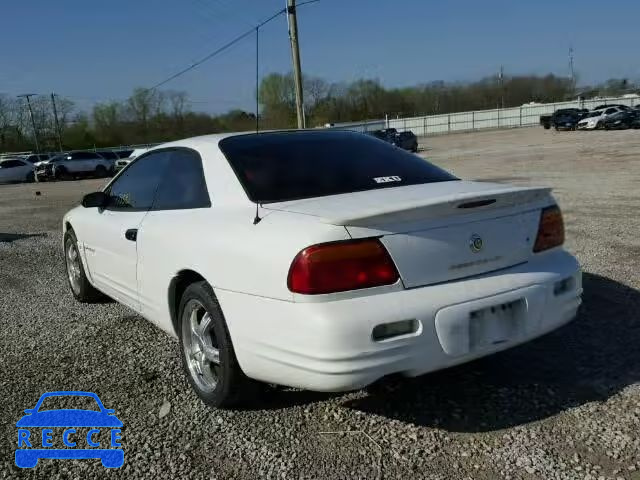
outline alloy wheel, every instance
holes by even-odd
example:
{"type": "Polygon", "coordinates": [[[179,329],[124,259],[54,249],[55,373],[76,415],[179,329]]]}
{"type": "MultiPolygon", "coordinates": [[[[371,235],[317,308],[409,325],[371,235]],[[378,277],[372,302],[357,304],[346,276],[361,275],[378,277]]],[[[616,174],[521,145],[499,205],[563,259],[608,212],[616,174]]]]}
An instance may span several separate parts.
{"type": "Polygon", "coordinates": [[[198,387],[204,392],[213,392],[221,379],[221,366],[220,353],[213,326],[213,317],[198,300],[193,299],[188,302],[183,311],[182,326],[182,337],[183,349],[190,375],[198,387]]]}

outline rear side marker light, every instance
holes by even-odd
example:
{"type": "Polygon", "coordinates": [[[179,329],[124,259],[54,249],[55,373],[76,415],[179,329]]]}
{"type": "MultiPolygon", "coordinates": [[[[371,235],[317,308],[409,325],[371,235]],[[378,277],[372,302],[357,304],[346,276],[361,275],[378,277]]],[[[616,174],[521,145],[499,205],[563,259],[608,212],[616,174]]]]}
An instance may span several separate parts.
{"type": "Polygon", "coordinates": [[[306,248],[297,254],[292,263],[289,272],[287,281],[289,290],[295,293],[315,295],[360,289],[393,284],[398,281],[399,275],[394,263],[383,245],[376,237],[372,239],[341,241],[315,245],[306,248]]]}
{"type": "Polygon", "coordinates": [[[537,253],[563,244],[565,239],[563,218],[560,209],[556,204],[542,209],[537,236],[534,246],[533,251],[537,253]]]}

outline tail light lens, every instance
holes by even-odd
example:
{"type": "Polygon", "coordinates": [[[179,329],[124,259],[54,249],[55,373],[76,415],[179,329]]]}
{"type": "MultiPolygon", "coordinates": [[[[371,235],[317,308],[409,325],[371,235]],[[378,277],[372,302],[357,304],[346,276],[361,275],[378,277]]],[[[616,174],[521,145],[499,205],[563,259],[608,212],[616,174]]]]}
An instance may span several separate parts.
{"type": "Polygon", "coordinates": [[[395,266],[386,249],[378,239],[365,239],[321,244],[308,247],[298,253],[291,265],[288,276],[288,287],[293,293],[310,294],[325,294],[392,284],[400,278],[395,266]]]}
{"type": "Polygon", "coordinates": [[[536,241],[533,250],[536,253],[564,244],[564,226],[561,209],[556,205],[542,209],[536,241]]]}

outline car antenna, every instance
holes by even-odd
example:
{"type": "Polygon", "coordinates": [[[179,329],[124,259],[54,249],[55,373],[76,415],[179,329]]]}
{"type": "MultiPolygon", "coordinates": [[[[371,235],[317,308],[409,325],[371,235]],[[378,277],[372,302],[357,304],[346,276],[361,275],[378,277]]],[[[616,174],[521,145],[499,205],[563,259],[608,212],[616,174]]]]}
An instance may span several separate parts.
{"type": "Polygon", "coordinates": [[[254,225],[258,224],[262,219],[259,215],[259,209],[258,211],[259,204],[260,203],[256,202],[256,213],[253,222],[254,225]]]}

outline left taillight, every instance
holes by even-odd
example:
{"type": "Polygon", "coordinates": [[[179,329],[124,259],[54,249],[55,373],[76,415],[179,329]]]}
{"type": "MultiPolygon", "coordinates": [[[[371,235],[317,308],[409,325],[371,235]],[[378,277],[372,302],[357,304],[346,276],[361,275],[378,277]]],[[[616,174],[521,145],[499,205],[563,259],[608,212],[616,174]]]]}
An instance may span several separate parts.
{"type": "Polygon", "coordinates": [[[542,209],[536,241],[534,245],[533,251],[537,253],[563,244],[565,239],[563,218],[560,208],[556,205],[542,209]]]}
{"type": "Polygon", "coordinates": [[[362,239],[327,243],[310,246],[298,253],[294,259],[289,270],[288,279],[288,287],[291,292],[303,294],[325,294],[380,286],[392,284],[398,281],[399,275],[394,263],[386,249],[378,239],[362,239]]]}

